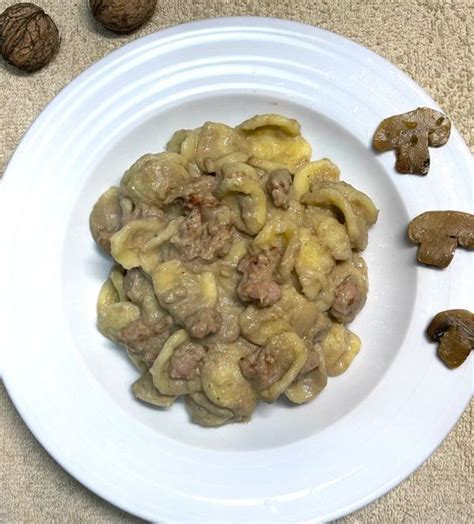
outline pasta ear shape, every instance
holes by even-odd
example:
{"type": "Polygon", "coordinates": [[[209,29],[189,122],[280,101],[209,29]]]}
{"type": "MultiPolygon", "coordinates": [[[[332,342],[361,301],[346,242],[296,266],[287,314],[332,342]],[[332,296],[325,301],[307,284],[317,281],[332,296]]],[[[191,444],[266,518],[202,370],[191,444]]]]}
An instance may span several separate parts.
{"type": "Polygon", "coordinates": [[[339,375],[346,371],[360,350],[361,342],[358,336],[345,328],[342,324],[334,323],[333,324],[327,335],[321,343],[322,348],[324,353],[327,373],[330,377],[339,375]]]}
{"type": "Polygon", "coordinates": [[[285,394],[290,401],[297,404],[301,404],[309,401],[315,398],[326,386],[328,381],[326,371],[324,354],[320,344],[315,344],[313,348],[309,351],[307,361],[294,381],[286,389],[285,394]]]}
{"type": "Polygon", "coordinates": [[[324,208],[334,208],[344,217],[344,223],[348,233],[352,248],[361,251],[366,248],[368,239],[368,226],[376,222],[378,212],[370,199],[352,187],[342,182],[322,182],[313,184],[310,191],[302,196],[302,202],[306,204],[317,206],[324,208]]]}
{"type": "Polygon", "coordinates": [[[120,202],[120,190],[116,187],[110,187],[99,199],[94,206],[90,216],[90,227],[92,235],[97,244],[106,252],[110,254],[110,237],[122,227],[121,219],[122,213],[120,202]]]}
{"type": "Polygon", "coordinates": [[[351,242],[346,227],[342,224],[333,216],[317,208],[311,207],[306,210],[307,215],[309,216],[316,236],[321,243],[329,252],[335,260],[346,260],[351,258],[352,254],[351,242]]]}
{"type": "Polygon", "coordinates": [[[201,393],[186,395],[186,407],[192,422],[196,423],[205,427],[216,427],[232,421],[234,415],[231,410],[217,406],[210,401],[205,394],[201,393]]]}
{"type": "Polygon", "coordinates": [[[156,388],[153,383],[152,376],[147,369],[138,380],[133,383],[132,390],[136,398],[145,402],[159,407],[168,408],[173,404],[177,397],[177,396],[162,395],[156,388]]]}
{"type": "Polygon", "coordinates": [[[114,266],[111,271],[109,277],[102,286],[99,295],[97,303],[97,313],[98,317],[97,324],[99,331],[104,335],[112,340],[117,341],[119,332],[140,317],[140,309],[130,302],[125,302],[125,295],[123,287],[123,274],[118,266],[114,266]]]}
{"type": "Polygon", "coordinates": [[[274,114],[266,114],[262,115],[258,115],[241,123],[238,127],[244,134],[249,142],[252,155],[258,158],[282,164],[293,173],[297,171],[302,165],[309,161],[312,152],[309,143],[301,136],[300,129],[300,125],[296,120],[287,118],[283,116],[274,114]]]}
{"type": "Polygon", "coordinates": [[[201,379],[198,375],[189,379],[183,378],[173,378],[170,373],[170,363],[174,353],[180,346],[189,342],[190,338],[185,330],[178,330],[168,338],[153,364],[150,370],[152,377],[153,384],[162,395],[173,396],[178,396],[184,394],[192,393],[202,390],[201,379]]]}
{"type": "Polygon", "coordinates": [[[136,204],[143,203],[153,205],[160,207],[170,203],[182,194],[191,177],[187,170],[188,165],[188,161],[185,156],[176,153],[166,152],[165,153],[144,155],[127,170],[122,178],[121,185],[125,195],[129,198],[136,204]]]}
{"type": "Polygon", "coordinates": [[[246,153],[249,148],[247,141],[244,135],[238,130],[221,123],[206,122],[198,132],[195,153],[195,159],[199,167],[206,172],[213,172],[213,163],[219,159],[233,153],[241,152],[246,153]]]}
{"type": "Polygon", "coordinates": [[[249,350],[240,343],[216,345],[210,348],[201,371],[203,391],[211,403],[231,411],[235,420],[240,421],[249,419],[257,404],[257,399],[251,384],[243,376],[239,365],[240,359],[247,355],[249,350]]]}
{"type": "Polygon", "coordinates": [[[321,291],[328,286],[329,280],[327,278],[336,263],[331,255],[318,239],[316,236],[312,235],[310,230],[303,228],[299,232],[300,238],[301,248],[296,259],[295,266],[295,270],[299,280],[304,295],[311,300],[316,300],[321,291]]]}
{"type": "Polygon", "coordinates": [[[267,208],[266,196],[260,184],[258,176],[254,168],[243,163],[235,162],[236,163],[226,164],[221,169],[222,177],[218,186],[217,192],[219,196],[227,206],[231,209],[235,226],[240,230],[246,233],[253,235],[257,234],[262,228],[266,222],[267,208]]]}
{"type": "Polygon", "coordinates": [[[252,242],[252,249],[257,250],[278,249],[281,253],[281,259],[276,269],[275,274],[276,280],[281,283],[285,282],[290,276],[294,268],[300,247],[300,243],[297,226],[292,220],[284,215],[279,214],[275,214],[273,219],[269,220],[252,242]]]}
{"type": "Polygon", "coordinates": [[[320,312],[316,303],[307,299],[296,291],[293,287],[287,287],[285,286],[282,291],[282,295],[281,299],[271,306],[263,308],[253,304],[247,307],[241,315],[240,319],[241,335],[254,344],[265,345],[274,337],[284,332],[291,331],[302,337],[308,334],[320,316],[320,312]]]}
{"type": "Polygon", "coordinates": [[[260,398],[267,402],[274,402],[291,384],[305,364],[308,354],[307,346],[299,336],[291,332],[285,332],[271,338],[267,345],[241,360],[240,364],[244,375],[250,381],[260,398]]]}
{"type": "Polygon", "coordinates": [[[115,261],[125,268],[130,269],[141,266],[147,250],[148,243],[152,238],[157,236],[166,226],[166,219],[146,218],[144,219],[134,220],[128,223],[110,238],[111,254],[115,261]]]}
{"type": "Polygon", "coordinates": [[[317,182],[331,181],[335,182],[339,181],[340,170],[336,165],[327,158],[322,158],[324,159],[310,162],[297,171],[294,177],[293,183],[294,195],[300,201],[302,196],[310,190],[312,183],[317,182]]]}
{"type": "Polygon", "coordinates": [[[216,307],[218,297],[217,284],[214,275],[209,271],[196,274],[186,269],[184,265],[178,260],[172,260],[159,265],[152,273],[153,286],[157,297],[162,307],[169,312],[177,324],[186,328],[192,337],[200,339],[218,330],[221,324],[221,316],[216,307]]]}

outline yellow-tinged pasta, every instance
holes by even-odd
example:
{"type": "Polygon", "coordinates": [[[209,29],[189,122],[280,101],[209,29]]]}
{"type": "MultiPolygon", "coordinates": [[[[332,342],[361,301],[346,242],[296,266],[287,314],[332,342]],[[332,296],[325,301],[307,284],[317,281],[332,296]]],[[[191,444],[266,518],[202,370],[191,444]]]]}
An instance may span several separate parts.
{"type": "Polygon", "coordinates": [[[186,407],[192,422],[196,423],[205,427],[216,427],[232,421],[234,415],[231,410],[217,406],[211,402],[204,393],[197,393],[186,396],[186,407]]]}
{"type": "Polygon", "coordinates": [[[117,341],[117,334],[124,328],[140,317],[140,309],[135,305],[130,302],[121,301],[125,296],[123,289],[123,278],[119,278],[120,270],[115,265],[112,269],[109,277],[103,285],[100,291],[97,304],[97,312],[98,318],[97,325],[100,332],[112,340],[117,341]]]}
{"type": "Polygon", "coordinates": [[[323,340],[321,344],[325,357],[326,369],[328,376],[336,376],[341,374],[346,371],[360,350],[361,342],[358,336],[345,328],[342,324],[334,323],[333,324],[327,335],[323,340]]]}
{"type": "Polygon", "coordinates": [[[119,265],[114,265],[110,271],[109,278],[113,284],[114,287],[118,295],[119,301],[127,301],[126,294],[124,288],[124,271],[119,265]]]}
{"type": "Polygon", "coordinates": [[[296,120],[290,119],[279,115],[269,114],[267,115],[258,115],[244,122],[237,127],[244,132],[248,140],[251,152],[255,157],[274,162],[284,164],[289,171],[293,173],[297,171],[300,167],[310,159],[311,155],[311,147],[307,141],[300,135],[300,125],[296,120]]]}
{"type": "Polygon", "coordinates": [[[344,221],[351,243],[351,247],[360,251],[365,249],[367,245],[368,235],[368,226],[374,224],[377,219],[378,211],[370,199],[365,195],[344,182],[322,182],[311,185],[311,191],[303,195],[302,202],[307,204],[324,207],[334,207],[340,211],[344,217],[344,221]]]}
{"type": "Polygon", "coordinates": [[[234,414],[235,420],[248,420],[256,407],[257,401],[256,395],[249,381],[243,377],[239,364],[240,359],[247,355],[248,351],[242,344],[234,343],[225,345],[216,345],[210,348],[205,360],[201,373],[203,391],[211,402],[219,407],[228,409],[234,414]]]}
{"type": "Polygon", "coordinates": [[[215,305],[217,300],[217,288],[215,278],[213,274],[209,272],[204,272],[200,274],[193,274],[185,269],[184,265],[177,260],[173,260],[160,264],[152,274],[154,288],[158,298],[162,296],[168,298],[163,298],[164,307],[171,302],[172,298],[169,294],[173,294],[178,298],[186,294],[184,290],[193,288],[199,297],[201,307],[211,307],[215,305]]]}
{"type": "Polygon", "coordinates": [[[306,364],[291,385],[286,389],[285,394],[290,401],[297,404],[301,404],[309,401],[315,398],[327,385],[327,374],[325,364],[324,354],[320,344],[316,344],[311,350],[308,355],[308,360],[314,359],[313,368],[306,372],[305,371],[306,364]]]}
{"type": "Polygon", "coordinates": [[[169,407],[179,395],[184,395],[191,421],[207,427],[248,420],[260,399],[272,403],[282,394],[297,405],[315,398],[327,384],[327,377],[343,373],[359,350],[360,339],[344,327],[363,307],[368,292],[367,269],[362,258],[353,252],[366,248],[368,227],[376,222],[378,211],[369,197],[339,179],[339,169],[327,158],[311,161],[311,149],[297,121],[277,114],[262,114],[249,119],[235,127],[210,121],[195,129],[176,131],[167,144],[165,153],[144,155],[124,173],[120,186],[107,191],[92,210],[90,226],[95,239],[117,262],[100,292],[97,307],[99,330],[107,337],[123,345],[142,376],[131,386],[136,398],[159,407],[169,407]]]}
{"type": "Polygon", "coordinates": [[[259,182],[258,175],[252,167],[242,163],[237,162],[230,164],[225,164],[222,168],[222,179],[219,184],[218,189],[218,195],[231,210],[236,227],[243,232],[254,235],[258,233],[264,225],[266,220],[267,208],[266,196],[259,182]]]}
{"type": "Polygon", "coordinates": [[[289,331],[294,332],[301,337],[305,337],[310,332],[320,315],[320,311],[315,303],[309,300],[295,290],[293,286],[283,286],[281,299],[271,306],[263,308],[256,305],[251,305],[246,308],[242,314],[240,320],[241,334],[247,339],[254,344],[263,345],[267,344],[271,338],[284,332],[289,331]]]}
{"type": "Polygon", "coordinates": [[[296,225],[287,214],[275,209],[270,219],[252,242],[252,248],[255,250],[262,250],[274,248],[281,251],[281,259],[277,267],[275,274],[277,281],[282,283],[287,281],[295,265],[296,260],[300,247],[300,241],[298,235],[298,230],[296,225]]]}
{"type": "Polygon", "coordinates": [[[256,115],[238,125],[237,128],[242,130],[245,132],[253,131],[259,128],[270,126],[272,126],[280,129],[290,136],[296,136],[300,135],[301,127],[297,120],[273,113],[256,115]]]}
{"type": "Polygon", "coordinates": [[[142,375],[132,386],[132,390],[136,398],[153,405],[166,408],[171,406],[177,397],[175,396],[162,395],[156,388],[153,383],[152,376],[147,369],[142,375]]]}
{"type": "Polygon", "coordinates": [[[180,227],[184,219],[183,216],[170,221],[164,228],[159,231],[149,240],[145,244],[139,253],[139,257],[141,265],[146,272],[151,274],[158,264],[162,262],[161,252],[162,246],[178,233],[180,227]]]}
{"type": "Polygon", "coordinates": [[[340,169],[326,157],[320,160],[310,162],[297,171],[294,177],[293,186],[295,196],[299,201],[305,193],[309,191],[310,187],[313,182],[334,181],[339,181],[340,169]]]}
{"type": "Polygon", "coordinates": [[[194,338],[203,338],[210,334],[217,332],[221,326],[222,316],[216,307],[218,296],[216,279],[212,273],[208,271],[197,274],[187,270],[179,260],[172,260],[159,265],[152,273],[152,277],[155,293],[162,307],[169,312],[177,324],[184,327],[194,338]]]}
{"type": "Polygon", "coordinates": [[[307,347],[301,338],[293,332],[285,332],[273,337],[265,347],[261,349],[256,357],[255,366],[259,367],[258,360],[263,360],[264,366],[263,377],[257,372],[252,383],[256,389],[261,399],[267,402],[274,402],[288,387],[291,384],[305,364],[308,354],[307,347]],[[271,371],[278,377],[277,380],[267,387],[262,389],[262,377],[268,379],[266,376],[269,366],[271,366],[271,371]]]}
{"type": "Polygon", "coordinates": [[[213,166],[213,162],[229,154],[239,152],[246,152],[249,148],[247,141],[244,135],[238,130],[221,123],[207,122],[200,129],[197,139],[195,154],[195,159],[199,167],[206,172],[212,172],[213,166]]]}
{"type": "Polygon", "coordinates": [[[303,292],[306,297],[311,300],[316,300],[320,292],[328,285],[328,281],[327,277],[334,267],[335,262],[332,256],[318,239],[313,235],[309,229],[302,228],[299,233],[301,246],[295,262],[295,270],[299,280],[303,292]]]}
{"type": "Polygon", "coordinates": [[[188,164],[188,160],[182,154],[167,152],[158,154],[147,154],[142,157],[126,171],[122,179],[121,184],[125,194],[136,204],[143,203],[160,207],[171,202],[182,194],[191,177],[187,170],[188,164]]]}
{"type": "Polygon", "coordinates": [[[166,227],[166,219],[146,218],[145,219],[133,220],[127,224],[111,237],[111,254],[115,261],[127,269],[138,267],[142,265],[145,246],[147,246],[148,242],[166,227]]]}
{"type": "Polygon", "coordinates": [[[131,323],[140,318],[140,310],[137,306],[130,302],[116,302],[118,303],[111,304],[103,308],[99,306],[98,323],[98,327],[100,332],[112,340],[117,341],[117,337],[120,331],[130,325],[131,323]]]}
{"type": "Polygon", "coordinates": [[[228,164],[241,163],[246,163],[249,157],[248,153],[239,151],[231,153],[224,156],[214,160],[208,159],[205,162],[207,172],[211,173],[222,174],[222,170],[224,166],[228,164]]]}
{"type": "Polygon", "coordinates": [[[318,239],[329,252],[335,260],[346,260],[351,258],[352,254],[351,242],[346,229],[344,225],[339,222],[336,218],[329,213],[317,208],[311,207],[305,210],[310,222],[313,226],[314,232],[318,239]]]}
{"type": "Polygon", "coordinates": [[[189,342],[190,338],[187,332],[183,328],[172,334],[165,343],[160,353],[159,353],[150,370],[152,377],[153,384],[162,395],[173,396],[178,396],[184,394],[197,392],[202,389],[200,376],[188,380],[184,379],[173,379],[170,375],[170,361],[175,350],[183,344],[189,342]]]}
{"type": "Polygon", "coordinates": [[[281,162],[276,162],[256,157],[251,157],[247,163],[251,166],[266,172],[269,173],[281,169],[286,169],[287,165],[281,162]]]}
{"type": "Polygon", "coordinates": [[[98,298],[97,304],[97,308],[98,314],[104,308],[109,305],[116,303],[120,301],[120,297],[118,292],[113,282],[109,277],[104,283],[101,287],[98,298]]]}
{"type": "Polygon", "coordinates": [[[166,146],[166,152],[177,153],[179,154],[182,153],[182,145],[184,141],[188,136],[191,131],[183,129],[175,132],[167,143],[166,146]]]}

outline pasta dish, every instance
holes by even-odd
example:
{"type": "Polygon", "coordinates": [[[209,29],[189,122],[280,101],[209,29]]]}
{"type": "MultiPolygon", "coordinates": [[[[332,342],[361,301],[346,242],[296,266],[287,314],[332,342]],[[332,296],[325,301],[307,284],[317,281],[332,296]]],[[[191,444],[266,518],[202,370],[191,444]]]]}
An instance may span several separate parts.
{"type": "Polygon", "coordinates": [[[123,346],[142,375],[131,387],[137,399],[165,408],[183,395],[192,421],[207,427],[249,420],[259,401],[274,402],[282,395],[297,405],[314,399],[325,387],[329,378],[345,372],[358,352],[362,341],[346,327],[365,305],[368,290],[367,267],[360,254],[367,246],[368,228],[376,222],[378,211],[369,197],[341,180],[338,167],[326,158],[311,162],[312,151],[296,120],[274,114],[258,115],[234,127],[208,121],[195,130],[177,130],[162,153],[144,155],[125,172],[119,186],[108,189],[95,204],[89,221],[94,239],[115,261],[98,299],[98,327],[102,334],[123,346]]]}

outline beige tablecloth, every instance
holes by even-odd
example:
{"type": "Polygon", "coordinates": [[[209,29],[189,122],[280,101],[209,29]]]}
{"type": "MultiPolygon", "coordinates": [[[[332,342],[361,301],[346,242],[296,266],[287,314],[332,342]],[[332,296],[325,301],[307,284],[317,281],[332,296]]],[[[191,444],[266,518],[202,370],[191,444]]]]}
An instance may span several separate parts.
{"type": "MultiPolygon", "coordinates": [[[[474,4],[472,0],[365,0],[158,0],[159,6],[152,22],[131,36],[117,37],[100,29],[90,17],[84,0],[35,0],[56,19],[62,36],[62,49],[51,65],[33,76],[20,73],[0,62],[0,171],[2,175],[15,147],[34,118],[59,90],[90,65],[121,45],[156,30],[191,20],[227,15],[254,15],[283,17],[310,23],[349,37],[382,55],[408,73],[434,97],[449,115],[468,143],[473,147],[472,80],[472,33],[474,4]]],[[[4,389],[0,384],[0,522],[140,522],[108,504],[83,487],[60,468],[34,439],[12,406],[4,389]]],[[[377,522],[472,522],[472,404],[435,454],[407,480],[388,494],[366,508],[344,519],[344,523],[377,522]]],[[[14,1],[0,0],[0,12],[14,1]]]]}

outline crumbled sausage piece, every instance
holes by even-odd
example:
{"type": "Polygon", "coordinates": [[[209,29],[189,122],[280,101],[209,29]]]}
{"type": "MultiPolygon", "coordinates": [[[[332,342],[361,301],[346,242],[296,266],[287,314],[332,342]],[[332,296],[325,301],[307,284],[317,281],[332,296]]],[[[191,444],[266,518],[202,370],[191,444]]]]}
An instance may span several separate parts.
{"type": "Polygon", "coordinates": [[[219,330],[222,322],[222,317],[218,311],[214,308],[202,308],[195,313],[187,317],[184,322],[184,326],[190,335],[196,338],[201,339],[208,335],[208,334],[215,333],[219,330]]]}
{"type": "Polygon", "coordinates": [[[279,380],[285,375],[287,369],[281,366],[284,359],[280,358],[278,353],[285,350],[285,348],[272,349],[272,351],[268,351],[266,347],[261,349],[240,360],[241,369],[244,376],[256,384],[259,391],[266,389],[279,380]]]}
{"type": "Polygon", "coordinates": [[[194,378],[200,374],[199,365],[206,352],[203,346],[191,342],[180,345],[174,352],[170,360],[169,374],[172,379],[184,379],[188,380],[194,378]]]}
{"type": "Polygon", "coordinates": [[[225,205],[214,209],[214,211],[207,221],[199,208],[194,208],[185,219],[182,224],[177,235],[172,238],[171,242],[177,250],[181,259],[188,261],[196,259],[200,259],[206,262],[212,262],[218,258],[226,255],[229,251],[232,244],[232,232],[233,228],[230,213],[225,205]]]}
{"type": "Polygon", "coordinates": [[[245,255],[240,261],[238,265],[238,270],[243,273],[239,284],[237,290],[238,295],[243,302],[255,302],[260,306],[269,306],[278,301],[281,297],[281,289],[279,285],[275,280],[273,274],[276,264],[280,256],[278,250],[272,249],[253,254],[245,255]]]}
{"type": "Polygon", "coordinates": [[[275,206],[287,210],[289,207],[290,198],[289,197],[289,192],[292,182],[292,177],[290,173],[287,169],[280,169],[270,173],[267,180],[266,185],[267,190],[271,197],[275,206]]]}

